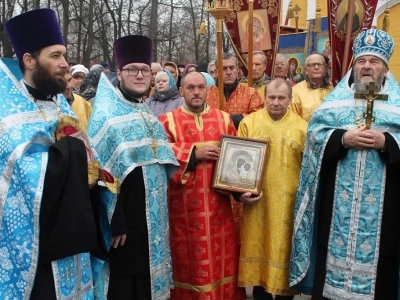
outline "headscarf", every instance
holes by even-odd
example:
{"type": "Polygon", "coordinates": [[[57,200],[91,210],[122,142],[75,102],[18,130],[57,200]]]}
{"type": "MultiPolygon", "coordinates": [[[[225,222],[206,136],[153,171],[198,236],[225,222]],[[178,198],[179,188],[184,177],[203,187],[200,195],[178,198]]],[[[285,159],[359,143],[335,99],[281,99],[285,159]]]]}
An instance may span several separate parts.
{"type": "Polygon", "coordinates": [[[205,72],[201,72],[201,74],[205,77],[207,86],[211,86],[215,85],[215,81],[213,77],[209,74],[205,72]]]}
{"type": "Polygon", "coordinates": [[[155,92],[153,96],[156,100],[162,100],[164,101],[172,97],[179,97],[179,92],[176,86],[176,82],[171,73],[167,70],[163,70],[159,72],[158,71],[156,78],[160,75],[164,73],[167,74],[168,78],[168,89],[165,91],[159,91],[157,86],[157,82],[156,80],[155,87],[155,92]]]}
{"type": "Polygon", "coordinates": [[[195,64],[187,64],[184,69],[182,76],[183,74],[183,76],[186,75],[189,69],[189,68],[194,67],[195,67],[197,71],[197,65],[195,64]]]}
{"type": "MultiPolygon", "coordinates": [[[[168,77],[168,90],[173,89],[175,87],[176,89],[176,82],[172,75],[170,71],[166,70],[161,70],[161,71],[157,73],[156,78],[160,76],[160,77],[166,74],[168,77]]],[[[157,82],[155,83],[156,91],[158,91],[158,89],[157,82]]]]}
{"type": "Polygon", "coordinates": [[[101,74],[104,71],[101,69],[95,69],[91,71],[87,74],[87,75],[83,80],[80,89],[80,95],[89,101],[90,100],[95,96],[97,89],[101,74]]]}

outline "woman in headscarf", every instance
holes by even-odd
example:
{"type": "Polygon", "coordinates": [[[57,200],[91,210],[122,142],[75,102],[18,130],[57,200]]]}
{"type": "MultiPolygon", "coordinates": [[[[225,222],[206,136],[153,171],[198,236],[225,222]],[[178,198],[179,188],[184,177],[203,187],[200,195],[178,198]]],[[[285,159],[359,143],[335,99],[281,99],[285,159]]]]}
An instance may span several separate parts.
{"type": "Polygon", "coordinates": [[[184,69],[182,76],[183,76],[192,71],[196,71],[197,69],[197,65],[195,64],[187,64],[184,69]]]}
{"type": "Polygon", "coordinates": [[[155,116],[161,115],[171,111],[183,104],[183,98],[180,94],[176,86],[176,82],[169,71],[163,70],[158,72],[155,79],[155,92],[153,96],[149,98],[145,101],[155,116]]]}

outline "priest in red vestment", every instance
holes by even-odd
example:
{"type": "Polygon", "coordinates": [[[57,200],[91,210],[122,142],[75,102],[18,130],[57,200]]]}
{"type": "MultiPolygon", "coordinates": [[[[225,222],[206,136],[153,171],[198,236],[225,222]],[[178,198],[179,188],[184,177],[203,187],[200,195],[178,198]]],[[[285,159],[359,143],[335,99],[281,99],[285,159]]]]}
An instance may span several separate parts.
{"type": "Polygon", "coordinates": [[[166,130],[169,141],[173,146],[174,151],[180,165],[180,169],[171,179],[169,185],[168,199],[170,222],[170,238],[174,284],[174,288],[171,292],[171,299],[175,300],[188,299],[194,300],[207,299],[213,300],[244,299],[245,295],[243,288],[237,288],[237,282],[239,251],[229,196],[218,193],[212,189],[211,185],[215,164],[220,152],[219,143],[222,134],[236,135],[236,131],[229,114],[206,105],[207,86],[204,76],[197,72],[190,72],[181,80],[181,93],[185,100],[183,106],[159,117],[166,130]]]}

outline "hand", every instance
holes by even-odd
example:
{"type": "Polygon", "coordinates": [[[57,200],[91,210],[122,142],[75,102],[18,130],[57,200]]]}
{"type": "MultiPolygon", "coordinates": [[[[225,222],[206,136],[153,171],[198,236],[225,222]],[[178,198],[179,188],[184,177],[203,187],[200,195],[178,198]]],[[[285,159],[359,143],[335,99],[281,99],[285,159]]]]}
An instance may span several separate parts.
{"type": "Polygon", "coordinates": [[[197,160],[217,160],[219,156],[220,152],[220,148],[216,146],[211,146],[205,146],[201,148],[195,150],[195,155],[197,160]]]}
{"type": "Polygon", "coordinates": [[[126,234],[119,236],[117,236],[112,238],[112,247],[117,249],[118,245],[123,246],[125,244],[126,238],[126,234]]]}
{"type": "Polygon", "coordinates": [[[252,194],[249,192],[242,194],[239,199],[240,202],[247,204],[252,204],[258,202],[261,198],[263,194],[263,191],[259,196],[253,197],[252,198],[252,194]]]}
{"type": "Polygon", "coordinates": [[[385,143],[385,135],[381,132],[374,130],[366,130],[366,132],[368,132],[372,134],[373,135],[374,143],[373,147],[372,148],[376,150],[380,150],[384,149],[385,143]]]}
{"type": "Polygon", "coordinates": [[[370,131],[372,130],[366,130],[365,127],[353,129],[348,130],[343,136],[343,146],[347,148],[354,148],[362,150],[363,149],[368,148],[372,148],[375,143],[373,134],[370,131]]]}

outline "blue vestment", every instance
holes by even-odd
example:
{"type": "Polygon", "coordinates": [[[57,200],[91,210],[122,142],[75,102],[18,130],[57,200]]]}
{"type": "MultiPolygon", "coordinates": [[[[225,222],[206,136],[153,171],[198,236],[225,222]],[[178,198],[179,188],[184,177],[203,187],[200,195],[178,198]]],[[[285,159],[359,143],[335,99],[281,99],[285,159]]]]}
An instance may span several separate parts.
{"type": "MultiPolygon", "coordinates": [[[[55,134],[61,114],[76,118],[65,98],[61,94],[55,97],[59,110],[53,102],[45,101],[34,101],[27,91],[23,83],[17,80],[23,78],[18,67],[18,61],[12,60],[0,60],[0,154],[1,158],[0,173],[0,299],[29,299],[35,279],[38,263],[39,249],[39,217],[49,150],[50,145],[55,144],[55,134]]],[[[82,253],[51,262],[53,272],[57,299],[94,299],[94,287],[104,291],[98,293],[98,299],[105,299],[104,282],[106,268],[103,261],[91,257],[89,253],[82,253]]],[[[109,209],[105,214],[112,215],[111,204],[103,203],[109,209]]]]}
{"type": "Polygon", "coordinates": [[[138,167],[142,167],[146,194],[146,214],[148,234],[151,291],[153,299],[168,299],[172,282],[172,272],[169,239],[169,229],[167,199],[167,181],[178,168],[178,163],[167,138],[164,128],[158,120],[150,111],[145,103],[134,103],[125,99],[119,90],[112,85],[103,73],[99,83],[88,128],[88,132],[99,158],[105,169],[122,182],[131,171],[138,167]]]}
{"type": "MultiPolygon", "coordinates": [[[[330,226],[326,263],[326,275],[323,295],[331,299],[374,299],[381,233],[382,215],[385,191],[386,173],[386,165],[376,150],[360,150],[349,148],[345,157],[338,162],[334,187],[331,228],[330,226]]],[[[310,121],[302,164],[301,175],[296,199],[293,242],[290,269],[290,285],[307,294],[311,294],[314,277],[316,250],[316,235],[318,228],[318,208],[324,196],[320,194],[321,166],[326,146],[331,135],[337,129],[349,130],[356,127],[356,120],[366,109],[366,99],[354,99],[354,93],[348,84],[349,74],[347,74],[316,111],[310,121]]],[[[400,90],[394,77],[389,73],[385,83],[379,93],[389,95],[389,101],[374,101],[374,121],[372,129],[390,134],[398,145],[400,145],[400,90]]]]}

